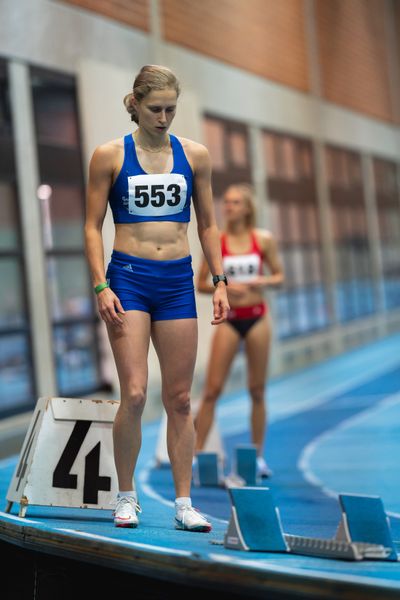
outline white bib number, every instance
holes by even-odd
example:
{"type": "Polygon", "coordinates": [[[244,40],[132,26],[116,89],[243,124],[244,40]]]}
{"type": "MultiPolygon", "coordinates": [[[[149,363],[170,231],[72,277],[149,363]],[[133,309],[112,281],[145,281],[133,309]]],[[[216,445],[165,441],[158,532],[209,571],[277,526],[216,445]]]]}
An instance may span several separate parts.
{"type": "Polygon", "coordinates": [[[253,281],[259,276],[260,264],[260,258],[258,254],[254,253],[255,254],[224,256],[223,261],[224,271],[227,275],[228,279],[232,279],[234,281],[244,283],[253,281]]]}
{"type": "Polygon", "coordinates": [[[187,184],[183,175],[172,173],[167,174],[147,174],[128,177],[128,187],[129,195],[127,207],[129,214],[140,216],[163,216],[175,214],[181,212],[186,204],[187,194],[187,184]]]}

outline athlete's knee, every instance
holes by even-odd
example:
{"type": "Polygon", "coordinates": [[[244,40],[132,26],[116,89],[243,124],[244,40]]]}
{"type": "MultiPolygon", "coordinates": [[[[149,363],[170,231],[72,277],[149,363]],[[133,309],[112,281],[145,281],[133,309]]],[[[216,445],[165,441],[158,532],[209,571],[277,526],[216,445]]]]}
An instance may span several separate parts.
{"type": "Polygon", "coordinates": [[[190,414],[191,407],[190,400],[190,394],[189,390],[184,390],[171,393],[168,398],[166,404],[166,410],[169,414],[173,413],[186,416],[190,414]]]}
{"type": "Polygon", "coordinates": [[[215,403],[219,396],[221,395],[222,391],[222,384],[219,382],[212,382],[207,385],[207,386],[204,392],[203,398],[204,402],[209,403],[215,403]]]}
{"type": "Polygon", "coordinates": [[[134,383],[133,385],[127,387],[124,391],[122,395],[122,401],[121,406],[126,410],[133,413],[139,413],[143,412],[146,400],[146,389],[134,383]]]}
{"type": "Polygon", "coordinates": [[[263,384],[250,384],[249,387],[249,392],[253,402],[259,403],[263,403],[265,399],[265,388],[263,384]]]}

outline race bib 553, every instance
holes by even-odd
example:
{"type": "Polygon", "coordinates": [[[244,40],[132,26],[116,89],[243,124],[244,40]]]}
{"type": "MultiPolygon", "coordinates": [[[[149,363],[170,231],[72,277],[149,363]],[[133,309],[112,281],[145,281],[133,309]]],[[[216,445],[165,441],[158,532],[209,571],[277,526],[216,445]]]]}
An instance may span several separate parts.
{"type": "Polygon", "coordinates": [[[147,216],[162,216],[175,214],[181,212],[185,205],[187,197],[187,183],[183,175],[174,173],[166,174],[145,174],[128,177],[128,189],[129,195],[126,207],[130,215],[147,216]]]}

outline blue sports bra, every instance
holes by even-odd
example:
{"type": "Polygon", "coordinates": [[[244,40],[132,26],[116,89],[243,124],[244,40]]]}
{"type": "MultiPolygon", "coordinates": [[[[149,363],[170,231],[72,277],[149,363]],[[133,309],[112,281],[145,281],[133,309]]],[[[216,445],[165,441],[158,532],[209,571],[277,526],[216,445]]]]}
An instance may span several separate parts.
{"type": "Polygon", "coordinates": [[[170,134],[170,140],[173,156],[173,167],[171,173],[159,174],[149,174],[144,171],[138,160],[135,145],[132,134],[127,134],[124,138],[124,161],[120,172],[110,190],[108,198],[113,215],[114,223],[131,223],[153,221],[169,221],[186,222],[190,221],[190,206],[193,184],[193,173],[180,142],[176,136],[170,134]]]}

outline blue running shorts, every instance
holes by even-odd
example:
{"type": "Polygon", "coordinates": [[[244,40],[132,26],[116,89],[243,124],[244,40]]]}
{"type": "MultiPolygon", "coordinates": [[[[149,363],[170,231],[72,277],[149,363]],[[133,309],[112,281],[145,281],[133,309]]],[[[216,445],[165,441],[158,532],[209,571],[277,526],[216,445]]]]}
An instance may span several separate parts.
{"type": "Polygon", "coordinates": [[[193,280],[192,258],[190,255],[179,259],[169,260],[153,260],[134,256],[113,250],[106,274],[107,281],[112,290],[118,297],[125,311],[138,310],[150,313],[152,321],[188,318],[197,318],[195,295],[193,280]]]}

